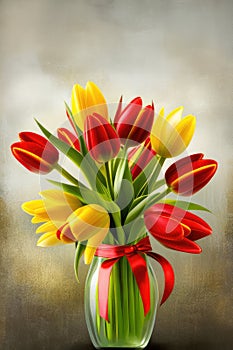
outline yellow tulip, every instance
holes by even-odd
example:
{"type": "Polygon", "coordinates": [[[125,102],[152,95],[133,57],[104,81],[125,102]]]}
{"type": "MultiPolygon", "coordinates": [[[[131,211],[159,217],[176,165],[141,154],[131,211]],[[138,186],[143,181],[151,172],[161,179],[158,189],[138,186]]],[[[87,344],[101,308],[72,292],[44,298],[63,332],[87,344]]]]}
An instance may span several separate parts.
{"type": "Polygon", "coordinates": [[[62,234],[66,235],[67,233],[68,238],[70,235],[69,230],[72,234],[76,240],[81,241],[88,240],[92,237],[96,235],[102,238],[101,241],[102,241],[108,232],[110,223],[110,218],[106,210],[102,207],[98,205],[94,204],[90,204],[79,208],[72,213],[68,218],[66,227],[62,230],[62,234]]]}
{"type": "Polygon", "coordinates": [[[73,212],[68,218],[65,225],[59,230],[58,236],[60,240],[66,243],[77,241],[88,241],[87,246],[84,253],[84,259],[86,264],[90,264],[95,253],[96,249],[102,242],[106,236],[109,230],[110,218],[106,210],[102,207],[98,205],[94,204],[90,204],[82,207],[73,212]]]}
{"type": "Polygon", "coordinates": [[[99,114],[107,120],[108,120],[108,111],[106,101],[102,93],[98,87],[92,82],[87,82],[85,89],[81,85],[77,84],[73,85],[71,100],[71,107],[75,122],[81,130],[84,130],[84,126],[85,120],[87,115],[93,114],[94,112],[99,114]]]}
{"type": "Polygon", "coordinates": [[[194,134],[196,121],[195,116],[191,115],[188,115],[182,119],[183,107],[178,107],[165,117],[164,114],[164,108],[161,109],[158,116],[155,121],[153,125],[150,138],[152,147],[159,155],[165,158],[175,157],[181,153],[186,149],[190,142],[194,134]]]}
{"type": "Polygon", "coordinates": [[[27,202],[23,203],[22,208],[25,212],[33,216],[32,223],[40,223],[45,222],[37,228],[36,233],[44,233],[40,238],[37,243],[38,246],[44,247],[66,243],[72,243],[74,240],[68,238],[64,238],[63,240],[58,239],[57,234],[58,229],[65,224],[68,217],[78,208],[82,205],[76,196],[60,190],[55,189],[51,189],[40,192],[40,196],[44,198],[39,200],[34,200],[27,202]]]}
{"type": "Polygon", "coordinates": [[[50,221],[55,222],[65,222],[69,215],[75,210],[81,206],[81,203],[77,197],[69,193],[60,190],[54,189],[51,189],[40,192],[40,195],[44,198],[39,200],[34,200],[27,202],[23,203],[22,208],[25,212],[29,214],[34,216],[31,223],[37,223],[50,221]]]}

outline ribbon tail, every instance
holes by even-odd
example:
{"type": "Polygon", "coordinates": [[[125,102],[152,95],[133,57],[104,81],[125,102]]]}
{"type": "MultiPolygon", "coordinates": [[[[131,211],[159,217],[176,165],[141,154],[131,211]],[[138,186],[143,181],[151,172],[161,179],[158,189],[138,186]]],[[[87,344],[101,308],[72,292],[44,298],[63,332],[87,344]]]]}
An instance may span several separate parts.
{"type": "Polygon", "coordinates": [[[166,301],[172,292],[174,286],[175,278],[174,272],[172,267],[171,265],[165,258],[158,254],[153,252],[147,252],[146,254],[154,259],[158,262],[159,262],[163,270],[165,283],[163,296],[160,305],[161,305],[166,301]]]}
{"type": "Polygon", "coordinates": [[[147,269],[147,264],[145,259],[139,254],[138,254],[127,255],[127,259],[129,263],[136,280],[142,300],[144,309],[144,317],[149,312],[150,308],[150,284],[149,277],[147,269]]]}
{"type": "Polygon", "coordinates": [[[114,264],[121,258],[112,258],[114,259],[109,259],[104,261],[101,265],[99,272],[98,287],[98,295],[99,313],[101,317],[108,321],[108,299],[109,289],[110,277],[114,264]]]}

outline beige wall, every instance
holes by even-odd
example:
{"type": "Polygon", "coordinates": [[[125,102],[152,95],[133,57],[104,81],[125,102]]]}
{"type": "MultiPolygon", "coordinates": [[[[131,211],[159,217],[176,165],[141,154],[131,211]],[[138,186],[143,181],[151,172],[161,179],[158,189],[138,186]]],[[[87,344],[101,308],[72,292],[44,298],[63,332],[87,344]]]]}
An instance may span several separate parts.
{"type": "MultiPolygon", "coordinates": [[[[4,0],[0,2],[1,80],[1,170],[1,273],[0,328],[1,348],[22,350],[41,349],[91,349],[84,319],[83,306],[83,290],[86,267],[82,264],[82,283],[77,286],[73,271],[74,247],[43,249],[37,248],[35,230],[28,216],[20,211],[21,202],[38,197],[37,193],[44,184],[36,175],[30,174],[15,161],[9,152],[9,145],[17,139],[17,133],[22,130],[38,131],[32,118],[36,117],[51,130],[65,122],[63,99],[69,102],[72,85],[76,82],[83,84],[88,80],[93,80],[100,86],[109,102],[116,102],[122,93],[127,101],[140,94],[147,104],[153,99],[157,110],[164,104],[168,110],[184,104],[186,114],[191,113],[197,115],[197,130],[188,152],[204,152],[207,157],[219,160],[219,169],[217,175],[209,185],[193,198],[211,209],[215,215],[202,215],[213,227],[213,235],[201,242],[203,253],[199,257],[165,250],[155,242],[153,247],[168,257],[173,264],[176,272],[176,285],[173,295],[159,311],[151,348],[163,349],[229,349],[232,326],[232,306],[230,302],[232,283],[232,138],[232,1],[190,0],[146,0],[54,1],[10,1],[4,0]]],[[[162,286],[161,268],[155,265],[162,286]]]]}

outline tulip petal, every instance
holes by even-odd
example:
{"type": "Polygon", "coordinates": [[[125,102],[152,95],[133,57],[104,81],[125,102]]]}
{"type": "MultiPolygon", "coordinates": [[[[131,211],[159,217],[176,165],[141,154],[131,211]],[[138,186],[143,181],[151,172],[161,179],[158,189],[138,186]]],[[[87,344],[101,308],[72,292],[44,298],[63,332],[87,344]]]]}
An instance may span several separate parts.
{"type": "Polygon", "coordinates": [[[37,228],[36,233],[40,233],[53,231],[57,231],[58,229],[62,224],[62,222],[57,222],[59,221],[55,222],[49,221],[47,222],[46,222],[37,228]]]}
{"type": "Polygon", "coordinates": [[[58,239],[65,243],[72,243],[78,240],[74,237],[74,236],[72,232],[68,223],[65,223],[57,230],[56,235],[58,239]]]}
{"type": "Polygon", "coordinates": [[[124,108],[119,118],[118,123],[119,124],[123,123],[126,124],[133,125],[136,118],[142,107],[142,101],[141,97],[136,97],[124,108]]]}
{"type": "Polygon", "coordinates": [[[86,106],[88,107],[95,106],[95,111],[94,109],[92,113],[95,112],[101,115],[107,120],[108,120],[108,111],[106,101],[100,89],[94,83],[89,81],[86,85],[86,106]]]}
{"type": "MultiPolygon", "coordinates": [[[[181,121],[182,115],[184,108],[185,107],[181,106],[179,107],[178,107],[168,114],[166,118],[167,121],[174,126],[175,126],[181,121]]],[[[164,114],[164,111],[163,112],[164,114]]]]}
{"type": "MultiPolygon", "coordinates": [[[[154,110],[153,106],[148,105],[140,111],[134,123],[131,127],[131,129],[128,134],[127,139],[135,142],[140,143],[144,142],[150,134],[151,129],[153,124],[154,114],[154,110]]],[[[131,144],[134,145],[134,143],[131,144]]]]}
{"type": "Polygon", "coordinates": [[[36,224],[38,223],[50,221],[50,218],[46,212],[44,212],[39,215],[35,215],[31,220],[32,223],[36,224]]]}
{"type": "Polygon", "coordinates": [[[65,128],[60,128],[58,129],[57,130],[57,134],[59,139],[65,142],[72,147],[79,151],[80,151],[80,146],[78,138],[72,133],[67,129],[65,128]]]}
{"type": "Polygon", "coordinates": [[[46,206],[50,207],[51,206],[61,206],[61,205],[69,207],[73,210],[72,211],[82,206],[82,205],[79,199],[74,195],[70,193],[55,189],[50,189],[42,191],[39,193],[44,199],[44,203],[46,203],[46,206]]]}
{"type": "Polygon", "coordinates": [[[118,104],[117,110],[115,114],[114,121],[114,125],[116,128],[118,121],[119,123],[119,119],[122,111],[122,106],[123,96],[121,96],[118,104]]]}
{"type": "Polygon", "coordinates": [[[133,180],[137,177],[146,166],[156,154],[156,152],[155,151],[151,149],[151,145],[150,138],[148,137],[143,145],[139,145],[139,146],[131,150],[128,154],[129,166],[131,167],[131,171],[133,180]]]}
{"type": "Polygon", "coordinates": [[[84,252],[84,260],[85,264],[89,264],[88,265],[91,263],[94,256],[97,248],[91,246],[87,246],[84,252]]]}
{"type": "Polygon", "coordinates": [[[102,242],[106,236],[109,230],[109,229],[107,226],[105,230],[103,230],[103,229],[89,239],[87,243],[87,246],[84,253],[84,260],[85,264],[90,264],[94,256],[95,252],[97,248],[102,242]]]}
{"type": "Polygon", "coordinates": [[[192,138],[194,133],[196,124],[196,120],[194,116],[190,115],[188,116],[187,116],[183,119],[180,122],[176,127],[172,136],[170,139],[172,154],[174,156],[178,155],[184,151],[188,146],[191,141],[192,138]]]}
{"type": "Polygon", "coordinates": [[[84,138],[88,149],[92,158],[96,161],[100,163],[104,163],[115,157],[118,153],[120,149],[120,141],[118,136],[116,132],[110,123],[104,119],[101,115],[95,113],[92,115],[87,116],[85,123],[84,134],[84,138]]]}
{"type": "Polygon", "coordinates": [[[167,147],[168,141],[169,143],[170,136],[174,130],[174,127],[169,123],[167,121],[161,114],[159,114],[156,119],[152,127],[150,138],[152,147],[154,151],[160,155],[166,158],[171,157],[171,153],[169,151],[167,147]]]}
{"type": "Polygon", "coordinates": [[[211,228],[207,223],[203,221],[205,224],[201,224],[195,221],[187,219],[183,219],[182,222],[186,224],[188,226],[192,228],[191,232],[188,236],[188,239],[194,241],[198,240],[207,236],[211,234],[212,233],[212,229],[211,228]]]}
{"type": "Polygon", "coordinates": [[[183,239],[184,235],[184,231],[183,227],[176,219],[169,217],[166,216],[162,214],[158,215],[154,214],[149,214],[149,216],[146,212],[144,216],[145,224],[149,232],[156,238],[160,238],[168,240],[179,240],[183,239]]]}
{"type": "Polygon", "coordinates": [[[85,110],[86,108],[86,92],[84,88],[80,85],[79,84],[75,84],[73,87],[72,91],[71,102],[72,114],[75,115],[81,110],[85,110]]]}
{"type": "Polygon", "coordinates": [[[82,207],[78,209],[70,215],[67,221],[73,235],[77,240],[81,241],[89,239],[96,234],[104,234],[108,231],[110,223],[110,219],[108,214],[106,210],[100,206],[95,204],[91,204],[82,207]]]}
{"type": "Polygon", "coordinates": [[[49,232],[42,235],[37,242],[37,246],[44,247],[54,246],[63,244],[63,242],[58,239],[56,235],[56,231],[52,231],[54,232],[49,232]]]}
{"type": "Polygon", "coordinates": [[[178,241],[174,241],[157,238],[158,241],[162,244],[168,248],[179,251],[186,252],[186,253],[199,254],[203,251],[202,250],[196,243],[192,241],[187,238],[183,238],[182,240],[178,241]]]}
{"type": "Polygon", "coordinates": [[[22,210],[31,215],[35,215],[35,210],[37,210],[39,208],[44,208],[44,204],[43,200],[39,199],[40,200],[34,200],[23,203],[21,207],[22,209],[22,210]]]}

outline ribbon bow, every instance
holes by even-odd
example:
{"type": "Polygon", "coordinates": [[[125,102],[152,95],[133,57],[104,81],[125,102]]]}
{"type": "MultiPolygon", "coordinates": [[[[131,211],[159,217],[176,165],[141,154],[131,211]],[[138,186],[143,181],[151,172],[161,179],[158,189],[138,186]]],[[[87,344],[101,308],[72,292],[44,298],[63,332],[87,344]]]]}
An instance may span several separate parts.
{"type": "Polygon", "coordinates": [[[126,256],[136,280],[143,303],[144,312],[144,316],[146,316],[150,309],[150,284],[146,261],[143,257],[144,253],[159,262],[163,270],[165,282],[163,296],[161,301],[161,305],[165,302],[173,290],[174,284],[174,272],[172,266],[165,258],[158,254],[153,252],[148,236],[140,240],[137,244],[129,246],[129,245],[118,246],[106,245],[107,244],[100,245],[96,251],[95,256],[106,258],[108,260],[103,261],[100,267],[99,273],[98,288],[99,288],[98,293],[99,313],[101,317],[108,321],[108,298],[110,277],[114,264],[118,262],[123,256],[126,256]]]}

